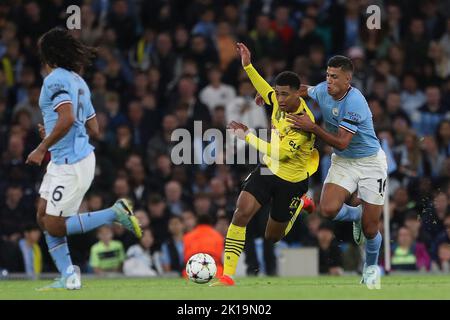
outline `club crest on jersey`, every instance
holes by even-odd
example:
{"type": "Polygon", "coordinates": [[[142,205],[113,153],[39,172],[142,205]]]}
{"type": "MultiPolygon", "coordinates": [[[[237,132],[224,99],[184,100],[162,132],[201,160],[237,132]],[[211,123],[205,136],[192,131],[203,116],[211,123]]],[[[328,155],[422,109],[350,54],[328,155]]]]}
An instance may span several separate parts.
{"type": "Polygon", "coordinates": [[[332,114],[337,117],[339,113],[338,109],[339,108],[335,107],[333,108],[332,109],[332,114]]]}

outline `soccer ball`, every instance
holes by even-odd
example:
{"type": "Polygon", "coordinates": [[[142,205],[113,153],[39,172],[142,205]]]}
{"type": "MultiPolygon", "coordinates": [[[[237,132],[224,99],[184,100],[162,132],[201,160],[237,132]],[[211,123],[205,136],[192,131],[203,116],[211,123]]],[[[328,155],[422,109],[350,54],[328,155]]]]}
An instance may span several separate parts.
{"type": "Polygon", "coordinates": [[[190,280],[194,282],[199,284],[203,284],[208,282],[213,279],[216,274],[217,270],[216,264],[213,258],[209,255],[205,253],[199,253],[190,257],[186,265],[186,272],[190,280]]]}

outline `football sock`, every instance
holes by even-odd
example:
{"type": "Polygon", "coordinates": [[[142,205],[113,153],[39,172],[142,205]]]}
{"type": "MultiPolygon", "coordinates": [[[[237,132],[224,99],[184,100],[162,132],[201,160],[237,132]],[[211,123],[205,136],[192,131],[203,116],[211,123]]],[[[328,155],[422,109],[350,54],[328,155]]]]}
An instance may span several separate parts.
{"type": "Polygon", "coordinates": [[[292,216],[286,227],[284,234],[285,236],[288,234],[296,220],[300,213],[304,205],[304,204],[303,200],[301,200],[299,205],[295,212],[292,216]]]}
{"type": "Polygon", "coordinates": [[[62,274],[63,278],[73,273],[73,268],[69,268],[72,264],[66,237],[53,237],[46,231],[44,232],[45,236],[46,242],[48,246],[48,250],[58,270],[62,274]]]}
{"type": "Polygon", "coordinates": [[[366,252],[366,266],[375,265],[378,263],[378,258],[380,247],[381,247],[382,237],[380,232],[378,232],[376,236],[372,239],[366,239],[365,254],[366,252]]]}
{"type": "Polygon", "coordinates": [[[357,221],[361,218],[362,210],[362,206],[360,205],[356,207],[353,207],[346,204],[343,204],[342,208],[340,210],[333,220],[336,221],[357,221]]]}
{"type": "Polygon", "coordinates": [[[70,217],[66,220],[66,225],[67,235],[79,234],[88,232],[102,225],[107,224],[111,224],[115,219],[116,215],[112,208],[92,212],[77,214],[70,217]]]}
{"type": "Polygon", "coordinates": [[[225,241],[224,264],[224,275],[231,276],[235,274],[240,254],[241,254],[244,248],[245,244],[246,231],[246,227],[240,227],[235,225],[231,223],[228,229],[225,241]]]}

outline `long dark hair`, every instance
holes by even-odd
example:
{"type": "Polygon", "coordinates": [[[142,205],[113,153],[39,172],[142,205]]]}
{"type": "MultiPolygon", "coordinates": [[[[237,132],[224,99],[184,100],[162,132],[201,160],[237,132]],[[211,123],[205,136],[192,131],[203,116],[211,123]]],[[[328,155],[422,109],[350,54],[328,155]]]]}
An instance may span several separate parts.
{"type": "Polygon", "coordinates": [[[82,68],[91,64],[91,61],[95,56],[98,49],[91,47],[85,45],[80,41],[72,36],[67,30],[60,28],[53,28],[41,36],[38,42],[38,48],[41,61],[53,68],[61,67],[70,71],[80,72],[82,68]]]}

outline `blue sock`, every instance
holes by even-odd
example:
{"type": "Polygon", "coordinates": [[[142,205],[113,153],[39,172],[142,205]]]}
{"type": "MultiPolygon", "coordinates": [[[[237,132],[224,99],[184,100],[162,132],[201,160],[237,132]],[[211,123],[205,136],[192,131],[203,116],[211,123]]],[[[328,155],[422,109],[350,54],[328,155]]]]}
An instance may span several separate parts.
{"type": "Polygon", "coordinates": [[[66,237],[54,237],[49,234],[45,230],[45,238],[48,246],[49,252],[59,272],[65,277],[73,272],[71,267],[72,263],[70,255],[66,237]]]}
{"type": "Polygon", "coordinates": [[[342,208],[340,210],[336,216],[333,220],[336,221],[357,221],[361,218],[362,210],[362,206],[360,205],[356,207],[353,207],[346,204],[343,204],[342,208]]]}
{"type": "Polygon", "coordinates": [[[85,233],[105,224],[112,224],[116,216],[114,211],[110,208],[93,212],[77,214],[68,218],[66,221],[66,225],[67,235],[71,235],[76,234],[85,233]]]}
{"type": "Polygon", "coordinates": [[[382,237],[380,232],[378,232],[376,236],[372,239],[367,239],[366,242],[365,250],[366,256],[366,265],[368,266],[373,265],[377,265],[378,264],[378,260],[379,252],[381,245],[382,241],[382,237]]]}

